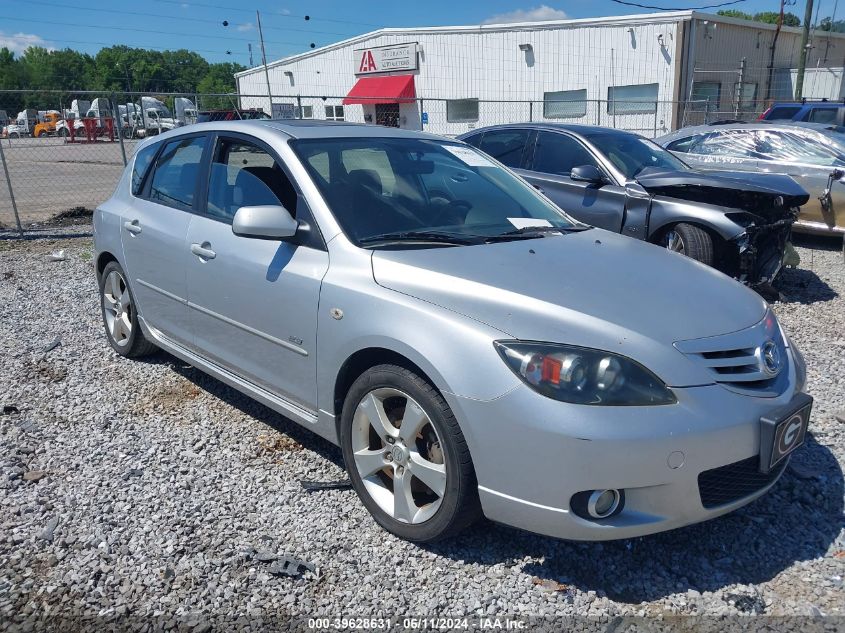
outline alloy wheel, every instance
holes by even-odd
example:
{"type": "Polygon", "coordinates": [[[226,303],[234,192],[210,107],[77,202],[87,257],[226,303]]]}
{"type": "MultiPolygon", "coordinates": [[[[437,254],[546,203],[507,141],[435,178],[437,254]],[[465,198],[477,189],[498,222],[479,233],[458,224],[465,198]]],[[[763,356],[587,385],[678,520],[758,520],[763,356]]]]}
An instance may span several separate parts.
{"type": "Polygon", "coordinates": [[[441,505],[446,489],[447,474],[442,442],[429,416],[421,406],[406,393],[394,388],[382,387],[369,392],[360,401],[354,413],[351,436],[355,466],[367,492],[383,511],[396,520],[404,523],[419,524],[433,517],[441,505]]]}
{"type": "Polygon", "coordinates": [[[109,335],[117,346],[123,347],[129,344],[132,332],[132,321],[134,308],[125,279],[117,270],[112,270],[108,275],[103,286],[102,298],[103,308],[106,324],[109,335]]]}
{"type": "Polygon", "coordinates": [[[664,241],[666,248],[671,251],[681,253],[685,253],[685,246],[684,241],[680,234],[676,231],[673,230],[668,232],[664,241]]]}

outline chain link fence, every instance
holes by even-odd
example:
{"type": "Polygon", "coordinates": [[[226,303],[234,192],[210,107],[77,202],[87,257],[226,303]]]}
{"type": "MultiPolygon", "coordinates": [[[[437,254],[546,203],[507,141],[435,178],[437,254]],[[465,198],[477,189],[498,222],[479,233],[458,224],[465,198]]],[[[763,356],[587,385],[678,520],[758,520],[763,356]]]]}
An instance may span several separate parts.
{"type": "Polygon", "coordinates": [[[142,139],[179,127],[191,125],[199,118],[226,119],[262,117],[315,119],[391,125],[422,130],[450,137],[487,125],[526,122],[544,122],[598,125],[637,132],[650,138],[666,134],[679,125],[709,123],[722,119],[755,118],[767,105],[759,100],[736,101],[728,94],[682,102],[637,100],[633,101],[582,100],[576,101],[495,101],[427,99],[423,97],[401,104],[368,104],[344,105],[344,96],[283,96],[208,94],[163,94],[26,91],[0,91],[0,121],[3,172],[0,176],[0,229],[24,229],[63,216],[88,213],[111,195],[125,165],[142,139]]]}

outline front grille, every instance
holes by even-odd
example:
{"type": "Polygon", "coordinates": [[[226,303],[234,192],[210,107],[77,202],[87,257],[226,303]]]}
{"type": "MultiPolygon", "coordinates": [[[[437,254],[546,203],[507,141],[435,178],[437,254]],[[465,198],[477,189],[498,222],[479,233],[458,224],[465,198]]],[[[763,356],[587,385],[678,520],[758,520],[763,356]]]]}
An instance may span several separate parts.
{"type": "Polygon", "coordinates": [[[714,381],[741,393],[757,396],[772,397],[779,395],[785,387],[788,374],[787,366],[788,356],[782,334],[772,313],[767,313],[759,323],[747,329],[719,336],[675,342],[675,347],[696,363],[706,368],[711,374],[714,381]],[[762,357],[763,347],[767,341],[774,341],[782,364],[774,376],[765,370],[762,357]]]}
{"type": "Polygon", "coordinates": [[[768,473],[760,473],[759,468],[759,455],[747,459],[700,473],[698,477],[698,484],[702,505],[706,508],[710,509],[737,501],[762,489],[774,482],[782,473],[788,461],[788,458],[768,473]]]}

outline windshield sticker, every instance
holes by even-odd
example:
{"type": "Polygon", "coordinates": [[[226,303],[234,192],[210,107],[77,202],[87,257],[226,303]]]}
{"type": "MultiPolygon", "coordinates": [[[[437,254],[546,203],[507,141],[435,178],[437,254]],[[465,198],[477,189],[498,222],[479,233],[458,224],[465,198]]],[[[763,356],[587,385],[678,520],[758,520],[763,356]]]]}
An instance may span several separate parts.
{"type": "Polygon", "coordinates": [[[552,224],[548,220],[535,218],[506,218],[516,229],[539,227],[552,227],[552,224]]]}
{"type": "Polygon", "coordinates": [[[467,165],[473,167],[494,167],[494,164],[478,152],[468,147],[452,145],[445,145],[441,146],[467,165]]]}

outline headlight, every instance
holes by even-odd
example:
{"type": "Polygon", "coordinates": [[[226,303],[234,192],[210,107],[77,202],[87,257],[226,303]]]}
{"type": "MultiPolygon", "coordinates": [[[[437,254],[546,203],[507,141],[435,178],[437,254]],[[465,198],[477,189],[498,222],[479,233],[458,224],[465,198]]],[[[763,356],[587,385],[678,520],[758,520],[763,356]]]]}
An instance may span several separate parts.
{"type": "Polygon", "coordinates": [[[495,341],[495,347],[510,369],[533,389],[543,395],[557,400],[576,404],[622,406],[675,404],[677,400],[674,395],[659,378],[637,362],[621,355],[594,349],[550,343],[529,343],[517,341],[495,341]]]}

